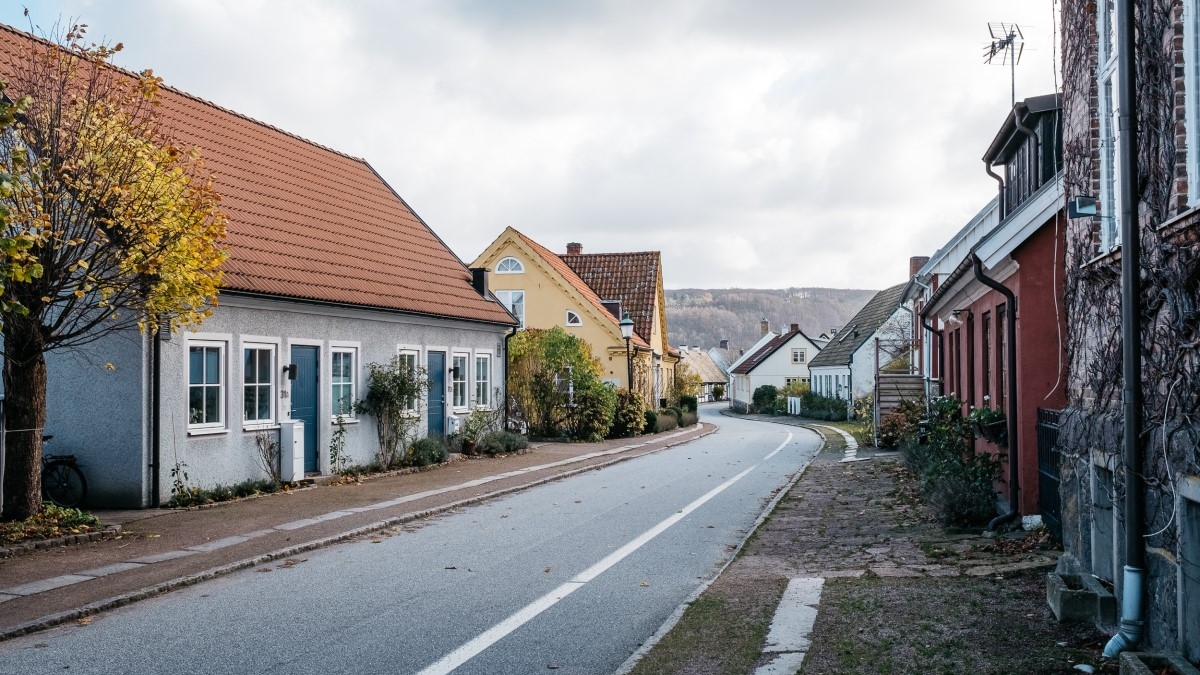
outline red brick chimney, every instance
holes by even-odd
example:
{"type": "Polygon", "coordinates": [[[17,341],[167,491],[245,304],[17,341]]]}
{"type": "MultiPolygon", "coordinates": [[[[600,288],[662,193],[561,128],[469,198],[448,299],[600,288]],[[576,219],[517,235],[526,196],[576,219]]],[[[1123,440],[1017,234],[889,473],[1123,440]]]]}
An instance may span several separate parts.
{"type": "Polygon", "coordinates": [[[909,274],[910,278],[916,275],[919,270],[931,259],[927,256],[914,256],[910,258],[909,267],[909,274]]]}
{"type": "Polygon", "coordinates": [[[766,335],[770,330],[770,322],[765,318],[763,318],[760,323],[760,337],[766,335]]]}
{"type": "Polygon", "coordinates": [[[791,323],[790,326],[789,332],[791,333],[795,333],[799,332],[799,327],[797,323],[791,323]]]}
{"type": "Polygon", "coordinates": [[[567,255],[582,255],[582,243],[572,242],[567,244],[567,255]]]}

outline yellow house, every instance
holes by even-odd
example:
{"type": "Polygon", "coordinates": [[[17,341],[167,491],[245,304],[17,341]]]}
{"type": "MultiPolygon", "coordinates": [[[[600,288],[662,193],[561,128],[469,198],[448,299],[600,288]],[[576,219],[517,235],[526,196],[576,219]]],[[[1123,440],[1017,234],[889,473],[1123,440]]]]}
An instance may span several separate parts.
{"type": "Polygon", "coordinates": [[[634,332],[628,344],[634,372],[634,391],[640,391],[649,404],[657,406],[662,398],[669,397],[679,353],[668,346],[661,258],[659,251],[645,252],[583,254],[580,243],[568,244],[566,254],[556,254],[509,226],[474,261],[470,267],[488,269],[492,293],[521,321],[521,328],[550,328],[559,325],[587,342],[602,365],[605,380],[619,387],[628,387],[627,345],[620,331],[620,320],[627,312],[634,323],[634,332]]]}

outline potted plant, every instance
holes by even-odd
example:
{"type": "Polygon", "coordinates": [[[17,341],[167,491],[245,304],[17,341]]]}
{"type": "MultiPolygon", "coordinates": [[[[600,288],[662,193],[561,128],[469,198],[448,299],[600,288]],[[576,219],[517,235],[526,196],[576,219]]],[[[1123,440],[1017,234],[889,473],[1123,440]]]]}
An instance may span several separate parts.
{"type": "Polygon", "coordinates": [[[972,408],[967,418],[974,433],[979,437],[1002,446],[1007,446],[1007,421],[1004,413],[1000,408],[984,407],[972,408]]]}
{"type": "Polygon", "coordinates": [[[497,412],[487,408],[475,408],[463,421],[460,429],[461,447],[463,454],[472,455],[476,454],[476,447],[480,439],[487,433],[497,427],[497,412]]]}

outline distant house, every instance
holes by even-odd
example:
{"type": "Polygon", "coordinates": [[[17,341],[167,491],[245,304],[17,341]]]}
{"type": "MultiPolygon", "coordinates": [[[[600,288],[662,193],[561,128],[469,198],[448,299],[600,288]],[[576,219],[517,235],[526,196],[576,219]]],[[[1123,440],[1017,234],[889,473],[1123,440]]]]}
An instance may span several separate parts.
{"type": "MultiPolygon", "coordinates": [[[[329,473],[329,442],[339,414],[346,422],[345,451],[352,463],[370,463],[377,444],[374,419],[354,415],[353,403],[362,397],[369,363],[386,363],[398,356],[409,366],[427,368],[432,387],[426,400],[413,402],[421,434],[445,434],[450,419],[503,401],[504,337],[517,322],[487,291],[484,274],[473,274],[366,161],[337,152],[174,89],[163,88],[156,97],[158,119],[178,143],[199,148],[228,218],[228,256],[219,305],[196,332],[142,335],[134,331],[109,335],[81,350],[48,354],[47,426],[57,450],[74,453],[86,467],[91,506],[128,507],[155,506],[170,499],[171,469],[186,467],[190,485],[209,487],[263,477],[256,441],[262,436],[278,441],[282,427],[299,427],[305,473],[329,473]]],[[[26,34],[0,25],[0,64],[11,64],[39,41],[26,34]]]]}
{"type": "Polygon", "coordinates": [[[878,292],[827,344],[808,364],[813,392],[829,397],[839,398],[852,403],[856,399],[873,393],[876,385],[876,372],[899,359],[908,359],[911,346],[912,316],[901,303],[908,283],[903,283],[878,292]]]}
{"type": "Polygon", "coordinates": [[[627,345],[621,335],[619,322],[626,312],[634,322],[634,333],[628,346],[634,366],[633,390],[641,392],[648,404],[655,405],[670,392],[679,352],[668,345],[661,257],[659,252],[583,254],[581,244],[569,243],[567,254],[556,254],[510,226],[473,261],[472,268],[491,270],[494,294],[520,319],[522,328],[550,328],[558,325],[586,341],[602,364],[605,380],[617,387],[628,387],[627,345]]]}
{"type": "Polygon", "coordinates": [[[780,388],[793,384],[810,384],[810,362],[821,352],[816,342],[800,331],[798,324],[791,324],[788,330],[765,342],[730,370],[735,394],[731,398],[731,404],[738,409],[746,409],[752,402],[753,392],[761,386],[770,385],[780,388]]]}
{"type": "Polygon", "coordinates": [[[743,409],[751,399],[752,390],[745,389],[749,386],[749,380],[745,378],[734,378],[733,371],[768,343],[779,336],[770,329],[770,322],[764,318],[760,323],[760,339],[748,349],[739,349],[736,355],[725,353],[732,350],[718,350],[713,359],[723,366],[728,363],[725,369],[729,376],[727,394],[731,407],[743,409]],[[725,360],[732,357],[731,361],[725,360]]]}
{"type": "Polygon", "coordinates": [[[681,363],[686,365],[689,370],[701,379],[701,392],[698,396],[699,402],[715,401],[713,393],[714,387],[719,386],[727,389],[728,375],[714,361],[708,351],[702,350],[698,345],[691,348],[684,346],[679,348],[681,363]]]}

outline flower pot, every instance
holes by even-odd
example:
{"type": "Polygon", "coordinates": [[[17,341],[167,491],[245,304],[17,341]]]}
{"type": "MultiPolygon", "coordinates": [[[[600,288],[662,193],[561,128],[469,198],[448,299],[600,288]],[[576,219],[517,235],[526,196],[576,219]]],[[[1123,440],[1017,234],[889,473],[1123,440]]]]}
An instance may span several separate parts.
{"type": "Polygon", "coordinates": [[[466,455],[475,455],[477,442],[472,439],[463,439],[461,446],[462,453],[466,455]]]}

